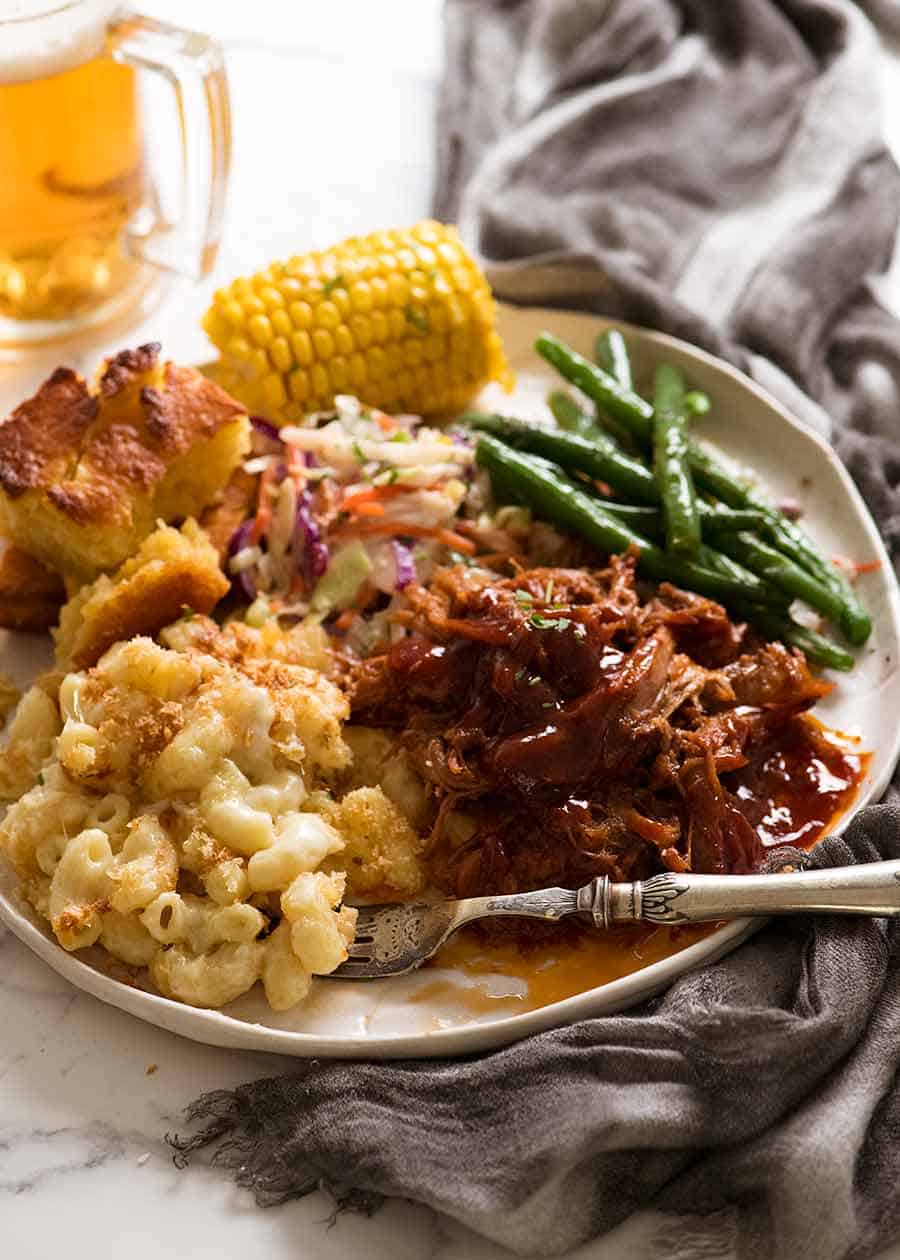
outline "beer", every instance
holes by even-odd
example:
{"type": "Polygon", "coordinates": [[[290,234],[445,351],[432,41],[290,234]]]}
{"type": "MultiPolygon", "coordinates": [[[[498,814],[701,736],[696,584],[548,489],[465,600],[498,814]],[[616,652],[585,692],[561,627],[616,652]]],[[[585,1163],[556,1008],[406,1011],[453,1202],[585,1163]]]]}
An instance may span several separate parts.
{"type": "Polygon", "coordinates": [[[105,52],[105,21],[110,5],[72,4],[65,12],[48,0],[44,7],[53,11],[44,16],[31,0],[0,0],[0,320],[64,322],[94,309],[137,282],[140,264],[128,256],[122,246],[124,227],[147,198],[136,73],[131,67],[116,63],[105,52]],[[60,18],[69,22],[60,32],[60,18]]]}

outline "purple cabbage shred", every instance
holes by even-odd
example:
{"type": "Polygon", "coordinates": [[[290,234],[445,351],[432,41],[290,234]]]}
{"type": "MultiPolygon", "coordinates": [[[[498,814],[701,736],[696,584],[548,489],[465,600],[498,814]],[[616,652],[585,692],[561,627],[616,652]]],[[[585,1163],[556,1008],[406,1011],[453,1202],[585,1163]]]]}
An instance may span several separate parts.
{"type": "MultiPolygon", "coordinates": [[[[227,552],[229,559],[249,545],[254,522],[248,518],[233,533],[229,542],[227,552]]],[[[253,602],[256,598],[258,591],[254,566],[251,566],[232,576],[233,580],[248,601],[253,602]]]]}
{"type": "Polygon", "coordinates": [[[293,547],[299,569],[308,580],[316,579],[322,576],[328,567],[329,555],[327,544],[323,540],[319,526],[312,513],[312,499],[308,490],[304,490],[298,497],[293,538],[293,547]]]}
{"type": "Polygon", "coordinates": [[[250,417],[251,425],[255,431],[272,441],[282,445],[282,440],[280,436],[278,428],[270,422],[259,416],[254,415],[250,417]]]}

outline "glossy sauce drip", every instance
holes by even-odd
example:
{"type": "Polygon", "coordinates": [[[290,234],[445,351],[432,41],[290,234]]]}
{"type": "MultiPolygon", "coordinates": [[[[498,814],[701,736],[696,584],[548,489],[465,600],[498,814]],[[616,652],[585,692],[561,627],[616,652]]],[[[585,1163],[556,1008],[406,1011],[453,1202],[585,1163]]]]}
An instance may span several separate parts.
{"type": "MultiPolygon", "coordinates": [[[[668,928],[646,924],[624,925],[605,933],[571,923],[552,927],[530,922],[505,920],[498,928],[464,928],[449,941],[427,967],[458,970],[475,983],[465,986],[440,976],[418,989],[413,1001],[456,1005],[472,1016],[501,1011],[509,1014],[539,1008],[631,974],[697,943],[721,927],[721,923],[668,928]],[[494,982],[499,977],[519,982],[498,988],[494,982]]],[[[774,749],[764,750],[743,770],[727,775],[727,784],[766,846],[791,844],[808,849],[827,833],[850,807],[867,770],[872,755],[858,751],[856,739],[831,731],[809,717],[795,723],[774,749]]]]}
{"type": "Polygon", "coordinates": [[[416,991],[414,1000],[455,1004],[476,1015],[506,1007],[509,1014],[539,1008],[636,972],[705,938],[722,924],[704,924],[670,929],[645,923],[618,927],[606,933],[587,929],[573,933],[556,931],[559,939],[546,938],[540,945],[526,948],[514,938],[499,940],[487,938],[475,928],[461,929],[427,966],[458,970],[473,980],[489,981],[498,977],[519,982],[515,991],[496,991],[493,985],[464,987],[440,977],[416,991]]]}
{"type": "Polygon", "coordinates": [[[843,816],[854,800],[871,760],[871,754],[860,752],[855,739],[830,730],[814,719],[805,716],[782,735],[776,748],[763,749],[752,758],[748,766],[727,776],[727,786],[738,799],[740,809],[756,831],[765,846],[788,844],[810,849],[843,816]]]}

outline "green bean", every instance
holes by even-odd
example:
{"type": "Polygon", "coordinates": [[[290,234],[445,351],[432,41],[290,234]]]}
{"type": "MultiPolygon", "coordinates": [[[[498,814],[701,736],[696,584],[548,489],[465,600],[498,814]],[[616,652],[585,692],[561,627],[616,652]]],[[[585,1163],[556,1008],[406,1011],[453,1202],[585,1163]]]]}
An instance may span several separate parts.
{"type": "Polygon", "coordinates": [[[790,559],[748,531],[734,534],[720,536],[717,540],[718,549],[754,573],[770,586],[782,590],[787,597],[801,599],[822,614],[837,623],[842,613],[842,601],[827,587],[790,559]]]}
{"type": "Polygon", "coordinates": [[[701,391],[692,390],[685,394],[684,401],[685,408],[688,413],[697,416],[708,414],[711,405],[708,395],[701,391]]]}
{"type": "Polygon", "coordinates": [[[603,551],[616,555],[634,546],[638,552],[638,568],[649,577],[661,581],[670,581],[716,598],[768,603],[774,596],[754,574],[746,573],[740,578],[707,568],[695,561],[670,555],[621,520],[606,511],[600,500],[580,489],[546,459],[515,450],[491,435],[482,434],[476,448],[476,461],[506,487],[515,484],[518,496],[539,515],[583,537],[603,551]]]}
{"type": "Polygon", "coordinates": [[[564,391],[553,391],[547,397],[547,403],[559,427],[567,432],[575,433],[582,437],[591,438],[602,432],[595,420],[588,416],[574,399],[564,391]]]}
{"type": "Polygon", "coordinates": [[[460,419],[477,430],[490,433],[511,445],[545,457],[566,469],[583,472],[592,478],[603,481],[625,496],[650,504],[659,501],[654,477],[642,462],[626,454],[612,438],[598,430],[590,439],[576,433],[544,428],[492,413],[468,413],[460,419]]]}
{"type": "Polygon", "coordinates": [[[626,343],[622,334],[618,329],[612,328],[597,336],[594,345],[595,359],[600,366],[618,381],[620,385],[628,389],[633,389],[632,369],[626,343]]]}
{"type": "MultiPolygon", "coordinates": [[[[659,502],[658,488],[650,471],[634,457],[622,452],[608,435],[599,429],[568,395],[557,391],[548,400],[559,424],[564,420],[565,442],[560,434],[551,434],[556,440],[551,442],[546,431],[510,418],[495,416],[491,413],[467,413],[459,419],[477,429],[491,432],[517,447],[545,455],[570,471],[580,471],[605,481],[615,489],[648,503],[659,502]],[[600,466],[595,454],[585,445],[594,443],[609,457],[603,474],[596,471],[600,466]],[[568,441],[573,436],[579,440],[568,441]]],[[[697,505],[704,537],[708,534],[714,538],[723,533],[767,528],[764,513],[749,509],[737,510],[699,500],[697,505]]],[[[650,513],[645,520],[658,520],[658,514],[650,513]]]]}
{"type": "Polygon", "coordinates": [[[768,527],[764,514],[756,510],[746,509],[732,509],[720,504],[713,505],[702,499],[697,503],[704,538],[709,534],[714,539],[723,533],[733,533],[741,531],[766,532],[768,527]]]}
{"type": "Polygon", "coordinates": [[[535,348],[566,380],[575,385],[613,418],[619,421],[642,443],[649,445],[652,440],[653,408],[630,388],[621,384],[611,374],[592,364],[582,356],[548,333],[543,333],[536,339],[535,348]]]}
{"type": "MultiPolygon", "coordinates": [[[[852,644],[861,645],[871,634],[871,619],[847,580],[820,555],[805,532],[756,495],[695,442],[691,442],[689,448],[690,467],[697,487],[712,494],[732,508],[757,510],[764,514],[775,546],[829,589],[841,606],[838,624],[852,644]]],[[[649,447],[652,437],[652,408],[637,394],[624,388],[607,373],[596,367],[556,338],[545,332],[537,340],[534,347],[564,378],[577,386],[596,403],[614,414],[645,447],[649,447]]]]}
{"type": "MultiPolygon", "coordinates": [[[[714,541],[722,533],[732,533],[744,530],[753,530],[761,524],[762,518],[760,514],[748,511],[736,511],[699,500],[698,505],[704,537],[709,534],[714,541]]],[[[607,513],[627,522],[640,532],[653,539],[662,538],[664,531],[663,515],[656,507],[627,504],[614,500],[602,499],[602,506],[607,513]]]]}
{"type": "Polygon", "coordinates": [[[794,620],[788,613],[756,605],[743,605],[739,603],[734,606],[736,613],[757,626],[768,638],[780,640],[786,644],[801,649],[809,662],[820,666],[845,672],[854,668],[855,660],[853,656],[824,636],[794,620]]]}
{"type": "Polygon", "coordinates": [[[695,490],[688,463],[688,435],[687,418],[683,407],[684,383],[680,373],[668,364],[659,365],[656,373],[654,407],[654,475],[663,505],[667,549],[679,555],[693,555],[701,542],[701,528],[695,490]]]}
{"type": "Polygon", "coordinates": [[[805,532],[753,492],[698,445],[691,443],[690,462],[696,485],[735,510],[749,510],[762,515],[764,527],[774,546],[829,589],[843,605],[838,623],[851,642],[858,645],[865,642],[871,632],[871,620],[847,580],[822,558],[805,532]]]}
{"type": "MultiPolygon", "coordinates": [[[[616,329],[610,329],[596,338],[594,346],[595,358],[598,364],[605,370],[622,386],[627,389],[633,389],[632,369],[626,343],[621,333],[616,329]]],[[[618,441],[628,452],[633,452],[636,444],[630,430],[607,411],[598,406],[597,411],[597,422],[618,441]]]]}
{"type": "Polygon", "coordinates": [[[655,540],[663,536],[663,521],[662,514],[658,508],[649,506],[624,504],[614,500],[601,499],[599,504],[607,514],[624,523],[638,533],[655,540]]]}

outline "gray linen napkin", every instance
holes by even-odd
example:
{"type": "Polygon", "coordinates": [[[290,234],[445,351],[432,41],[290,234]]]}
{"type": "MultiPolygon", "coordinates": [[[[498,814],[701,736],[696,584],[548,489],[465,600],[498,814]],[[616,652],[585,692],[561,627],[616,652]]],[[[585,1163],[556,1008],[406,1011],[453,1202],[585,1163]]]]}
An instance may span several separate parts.
{"type": "MultiPolygon", "coordinates": [[[[746,369],[824,433],[830,430],[881,527],[894,559],[900,554],[900,326],[879,306],[877,273],[888,263],[900,206],[900,176],[881,145],[875,38],[861,12],[840,0],[449,0],[436,213],[453,217],[489,264],[497,292],[510,300],[581,307],[661,328],[708,347],[746,369]]],[[[824,919],[772,925],[722,962],[681,979],[663,998],[626,1015],[589,1020],[483,1056],[448,1062],[303,1063],[290,1075],[205,1096],[188,1113],[200,1127],[183,1152],[216,1142],[220,1160],[266,1204],[328,1187],[343,1205],[371,1209],[385,1194],[423,1201],[524,1254],[556,1254],[601,1233],[644,1205],[668,1214],[655,1248],[658,1256],[823,1259],[868,1256],[900,1232],[900,925],[824,919]]],[[[820,845],[815,862],[835,864],[900,856],[900,797],[896,780],[885,803],[866,809],[845,835],[820,845]]]]}

